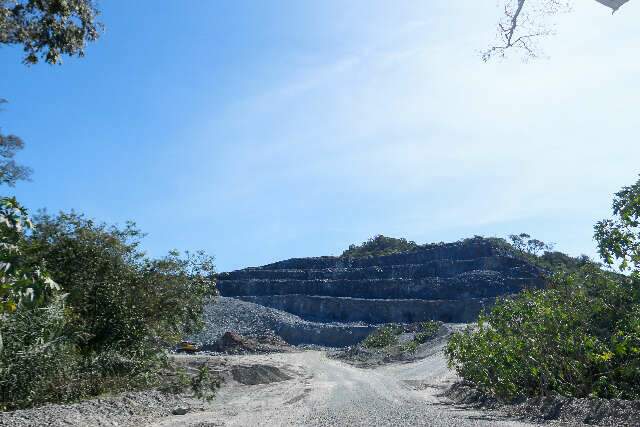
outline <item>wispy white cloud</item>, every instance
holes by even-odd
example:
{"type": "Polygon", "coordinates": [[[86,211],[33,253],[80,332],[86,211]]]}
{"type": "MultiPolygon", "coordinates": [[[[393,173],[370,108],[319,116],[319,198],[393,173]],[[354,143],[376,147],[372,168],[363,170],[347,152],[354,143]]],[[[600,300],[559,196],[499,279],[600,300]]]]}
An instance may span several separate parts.
{"type": "MultiPolygon", "coordinates": [[[[278,85],[252,97],[234,103],[202,132],[202,141],[222,137],[236,141],[221,154],[203,142],[195,153],[200,158],[222,154],[217,171],[195,167],[193,171],[197,181],[218,183],[214,188],[201,187],[183,196],[205,199],[208,192],[227,199],[230,214],[260,222],[263,236],[279,237],[285,228],[293,239],[302,232],[308,237],[313,235],[315,215],[305,215],[310,211],[322,212],[327,216],[319,226],[342,230],[344,241],[388,230],[401,232],[411,239],[435,233],[437,229],[503,231],[505,224],[530,225],[544,234],[542,219],[560,224],[575,219],[586,223],[607,212],[610,193],[636,177],[640,150],[637,140],[636,107],[640,87],[635,80],[640,70],[640,33],[636,31],[640,8],[632,4],[614,20],[596,6],[577,6],[573,13],[559,18],[558,34],[544,46],[550,58],[528,63],[512,60],[483,64],[476,53],[487,41],[487,12],[477,19],[477,4],[468,8],[442,1],[430,10],[445,14],[440,18],[407,15],[405,25],[395,28],[381,28],[372,42],[326,60],[324,65],[292,69],[278,85]],[[345,223],[340,212],[356,209],[360,215],[345,223]],[[259,207],[267,213],[261,218],[250,215],[259,207]],[[360,209],[357,204],[370,204],[372,209],[360,209]]],[[[585,228],[583,237],[559,234],[554,240],[573,252],[591,252],[590,230],[585,228]]]]}

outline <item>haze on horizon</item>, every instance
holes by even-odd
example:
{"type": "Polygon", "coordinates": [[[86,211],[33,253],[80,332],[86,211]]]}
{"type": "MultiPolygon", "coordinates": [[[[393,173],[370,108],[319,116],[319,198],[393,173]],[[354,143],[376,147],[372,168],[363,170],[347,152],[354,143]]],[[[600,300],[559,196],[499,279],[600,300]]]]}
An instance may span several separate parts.
{"type": "Polygon", "coordinates": [[[547,58],[524,62],[517,58],[483,63],[478,52],[492,42],[499,11],[494,2],[404,1],[298,2],[291,0],[268,5],[264,2],[213,2],[187,6],[175,2],[154,9],[151,2],[102,2],[102,19],[108,30],[83,59],[66,58],[64,67],[21,66],[17,49],[1,49],[0,94],[10,102],[0,116],[3,131],[20,135],[27,143],[18,160],[34,169],[33,181],[17,185],[16,195],[32,211],[45,206],[50,211],[75,209],[106,223],[133,220],[148,234],[144,246],[154,256],[172,249],[203,249],[216,256],[219,271],[259,265],[285,258],[338,254],[348,246],[379,233],[424,242],[450,241],[474,235],[501,236],[525,231],[571,254],[596,254],[591,232],[594,222],[609,215],[612,192],[637,180],[640,145],[637,140],[636,102],[638,98],[640,2],[630,2],[614,16],[597,2],[576,2],[573,12],[556,17],[558,34],[542,44],[547,58]]]}

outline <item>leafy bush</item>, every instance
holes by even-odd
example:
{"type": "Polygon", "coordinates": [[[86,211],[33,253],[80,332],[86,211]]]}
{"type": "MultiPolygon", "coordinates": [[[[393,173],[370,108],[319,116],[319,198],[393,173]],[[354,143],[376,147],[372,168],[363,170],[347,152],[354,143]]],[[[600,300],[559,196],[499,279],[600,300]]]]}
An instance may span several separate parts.
{"type": "Polygon", "coordinates": [[[211,401],[222,384],[222,378],[211,371],[206,364],[202,363],[197,368],[195,374],[191,374],[187,373],[186,369],[182,367],[177,368],[172,372],[165,375],[159,387],[163,391],[175,394],[191,392],[194,397],[207,401],[211,401]]]}
{"type": "MultiPolygon", "coordinates": [[[[522,259],[552,273],[562,271],[576,272],[583,266],[591,261],[587,256],[573,257],[558,251],[552,251],[553,246],[524,233],[509,236],[508,240],[503,238],[475,236],[470,238],[460,240],[459,243],[464,245],[476,243],[483,243],[491,245],[497,253],[522,259]]],[[[446,244],[444,243],[433,243],[420,245],[402,238],[394,238],[378,235],[359,245],[352,245],[340,256],[344,258],[361,258],[411,252],[418,250],[424,250],[435,249],[446,244]]]]}
{"type": "Polygon", "coordinates": [[[567,396],[640,399],[640,282],[603,272],[595,266],[587,266],[580,273],[556,278],[548,290],[525,292],[513,299],[499,301],[489,314],[481,314],[477,326],[452,336],[446,351],[450,366],[464,378],[471,381],[488,393],[507,399],[523,396],[549,395],[555,393],[567,396]]]}
{"type": "Polygon", "coordinates": [[[428,321],[420,323],[420,330],[415,334],[414,340],[416,343],[421,344],[426,342],[436,337],[437,334],[442,325],[442,322],[436,321],[428,321]]]}
{"type": "Polygon", "coordinates": [[[415,339],[414,340],[408,341],[403,344],[401,348],[402,351],[405,352],[411,353],[415,353],[419,344],[415,339]]]}
{"type": "Polygon", "coordinates": [[[216,391],[221,385],[221,378],[211,372],[206,364],[201,364],[198,368],[196,374],[191,378],[190,383],[191,389],[195,397],[207,401],[211,401],[215,396],[216,391]]]}
{"type": "Polygon", "coordinates": [[[406,342],[400,347],[403,352],[415,353],[419,345],[427,342],[436,337],[443,323],[439,321],[426,321],[419,324],[414,336],[412,340],[406,342]]]}
{"type": "Polygon", "coordinates": [[[212,259],[203,254],[188,254],[182,258],[176,251],[159,260],[149,260],[139,248],[141,233],[132,222],[121,228],[99,224],[75,213],[63,214],[56,217],[43,214],[36,217],[34,231],[29,240],[32,257],[44,260],[51,275],[68,295],[67,303],[72,312],[70,323],[87,338],[80,345],[84,353],[112,349],[135,349],[135,353],[155,352],[159,348],[177,343],[182,337],[190,334],[202,326],[202,311],[206,299],[215,293],[214,269],[212,259]]]}
{"type": "Polygon", "coordinates": [[[595,238],[598,243],[599,253],[606,264],[612,266],[617,262],[621,271],[630,271],[633,276],[640,277],[640,179],[632,185],[624,187],[616,193],[612,204],[613,218],[600,221],[595,225],[595,238]]]}
{"type": "MultiPolygon", "coordinates": [[[[633,185],[625,187],[615,195],[613,203],[614,218],[598,222],[595,227],[595,237],[601,255],[606,264],[613,266],[617,261],[620,270],[630,270],[629,276],[604,271],[584,257],[567,269],[571,273],[558,273],[547,289],[523,293],[511,300],[502,300],[487,314],[481,315],[477,325],[453,336],[446,350],[449,363],[462,377],[475,383],[483,390],[503,398],[543,395],[556,393],[568,396],[640,399],[640,180],[633,185]]],[[[526,235],[520,235],[520,243],[524,244],[526,235]]],[[[554,260],[561,261],[563,257],[553,256],[554,260]]],[[[534,249],[541,246],[533,242],[534,249]]],[[[538,260],[536,254],[528,254],[538,260]]]]}
{"type": "MultiPolygon", "coordinates": [[[[201,253],[182,256],[175,252],[159,260],[148,259],[138,248],[141,234],[132,223],[123,228],[109,227],[72,213],[52,217],[44,214],[37,217],[31,234],[0,226],[0,235],[5,243],[15,241],[16,250],[1,254],[3,263],[11,256],[12,266],[22,272],[36,272],[27,281],[21,282],[25,274],[16,277],[14,270],[6,269],[2,284],[0,320],[0,384],[2,389],[0,408],[20,408],[53,401],[67,401],[114,391],[129,390],[159,385],[168,360],[164,350],[201,327],[203,305],[216,292],[212,259],[201,253]]],[[[198,387],[202,396],[206,396],[207,373],[201,373],[198,387]]],[[[23,211],[12,209],[9,214],[26,215],[23,211]]]]}
{"type": "Polygon", "coordinates": [[[76,347],[64,333],[67,325],[63,301],[60,297],[48,305],[40,308],[20,309],[10,315],[4,315],[0,324],[0,389],[0,410],[16,407],[30,406],[50,400],[66,400],[76,396],[70,385],[76,379],[79,361],[76,347]]]}
{"type": "Polygon", "coordinates": [[[533,238],[528,233],[523,233],[516,235],[510,235],[507,240],[500,238],[487,238],[494,246],[507,255],[522,259],[547,271],[552,274],[559,272],[578,272],[581,268],[587,264],[592,263],[588,256],[584,255],[577,257],[570,256],[564,253],[553,250],[553,244],[548,244],[540,240],[533,238]]]}
{"type": "Polygon", "coordinates": [[[25,209],[19,204],[15,198],[1,197],[0,202],[0,317],[4,313],[10,313],[15,311],[20,307],[36,307],[44,303],[58,288],[57,284],[51,279],[45,270],[42,260],[37,259],[32,260],[25,253],[26,232],[33,227],[25,209]]]}
{"type": "Polygon", "coordinates": [[[403,329],[397,325],[387,325],[377,329],[370,334],[363,340],[362,345],[366,348],[384,348],[398,343],[398,335],[402,333],[403,329]]]}
{"type": "Polygon", "coordinates": [[[367,257],[388,255],[396,253],[409,252],[419,248],[419,245],[412,241],[408,241],[403,238],[393,238],[380,235],[376,235],[360,245],[350,245],[349,247],[341,256],[345,258],[360,258],[367,257]]]}

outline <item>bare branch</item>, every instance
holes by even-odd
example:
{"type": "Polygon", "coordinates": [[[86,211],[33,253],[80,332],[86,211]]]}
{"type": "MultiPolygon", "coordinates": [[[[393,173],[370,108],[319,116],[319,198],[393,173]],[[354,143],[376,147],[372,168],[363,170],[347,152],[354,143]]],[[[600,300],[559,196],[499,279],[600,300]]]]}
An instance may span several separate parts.
{"type": "Polygon", "coordinates": [[[521,13],[525,3],[525,0],[518,0],[518,4],[517,8],[515,12],[511,18],[511,25],[506,31],[506,35],[507,47],[513,46],[512,40],[518,23],[518,18],[521,13]]]}
{"type": "Polygon", "coordinates": [[[538,57],[538,51],[537,44],[539,39],[553,34],[553,25],[549,21],[549,16],[570,10],[570,0],[506,0],[504,8],[504,16],[498,24],[498,37],[499,43],[482,52],[482,59],[486,62],[495,56],[504,57],[508,50],[515,50],[523,52],[525,57],[538,57]]]}

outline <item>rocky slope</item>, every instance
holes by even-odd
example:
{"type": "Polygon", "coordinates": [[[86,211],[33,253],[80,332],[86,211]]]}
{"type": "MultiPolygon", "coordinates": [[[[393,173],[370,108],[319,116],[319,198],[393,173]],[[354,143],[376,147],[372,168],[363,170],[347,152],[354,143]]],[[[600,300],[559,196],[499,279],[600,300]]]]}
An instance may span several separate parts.
{"type": "Polygon", "coordinates": [[[348,323],[312,322],[304,320],[298,316],[279,310],[248,302],[226,297],[220,297],[206,306],[204,315],[206,327],[201,332],[188,338],[202,344],[205,351],[216,351],[217,341],[227,332],[232,332],[249,337],[261,337],[276,334],[290,344],[296,345],[307,344],[337,347],[349,346],[360,341],[376,328],[363,323],[348,323]]]}
{"type": "Polygon", "coordinates": [[[426,320],[438,320],[446,322],[469,322],[474,320],[482,309],[492,305],[496,297],[514,294],[526,288],[538,288],[544,285],[543,270],[519,258],[492,239],[474,238],[454,243],[423,246],[409,252],[376,257],[356,258],[332,257],[296,258],[267,265],[220,274],[218,288],[222,296],[296,315],[296,325],[304,325],[304,331],[290,332],[285,326],[279,334],[289,342],[331,345],[347,345],[361,340],[366,329],[360,324],[354,330],[353,323],[379,324],[391,322],[408,323],[426,320]],[[334,342],[330,335],[334,333],[341,338],[334,342]],[[318,329],[319,333],[311,333],[310,329],[318,329]],[[329,322],[332,326],[320,326],[329,322]]]}

